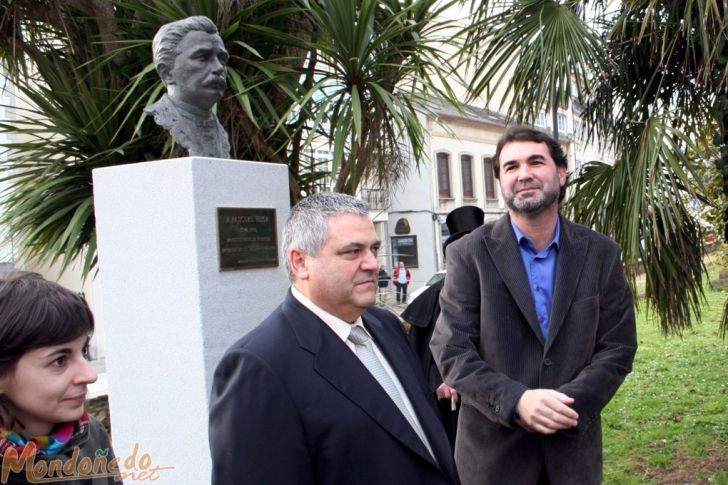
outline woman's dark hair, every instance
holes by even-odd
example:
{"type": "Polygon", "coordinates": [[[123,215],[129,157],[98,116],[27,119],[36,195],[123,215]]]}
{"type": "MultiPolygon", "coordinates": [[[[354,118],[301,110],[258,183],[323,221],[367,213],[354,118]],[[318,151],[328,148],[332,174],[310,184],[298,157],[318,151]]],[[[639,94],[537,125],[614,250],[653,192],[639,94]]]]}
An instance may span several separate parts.
{"type": "Polygon", "coordinates": [[[40,274],[23,271],[14,271],[0,278],[0,377],[12,371],[20,358],[27,352],[42,347],[66,343],[94,331],[94,318],[88,305],[82,297],[58,284],[44,279],[40,274]]]}

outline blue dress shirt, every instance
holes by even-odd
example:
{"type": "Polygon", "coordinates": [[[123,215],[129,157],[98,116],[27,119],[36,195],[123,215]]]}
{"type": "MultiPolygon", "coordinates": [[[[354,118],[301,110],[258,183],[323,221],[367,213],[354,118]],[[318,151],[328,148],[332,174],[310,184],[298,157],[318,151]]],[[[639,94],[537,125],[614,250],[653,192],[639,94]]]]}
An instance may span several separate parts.
{"type": "Polygon", "coordinates": [[[549,317],[551,312],[560,234],[560,221],[558,217],[553,240],[541,251],[537,253],[532,241],[527,238],[511,219],[511,222],[519,247],[522,260],[526,271],[535,305],[539,326],[544,337],[548,337],[549,317]]]}

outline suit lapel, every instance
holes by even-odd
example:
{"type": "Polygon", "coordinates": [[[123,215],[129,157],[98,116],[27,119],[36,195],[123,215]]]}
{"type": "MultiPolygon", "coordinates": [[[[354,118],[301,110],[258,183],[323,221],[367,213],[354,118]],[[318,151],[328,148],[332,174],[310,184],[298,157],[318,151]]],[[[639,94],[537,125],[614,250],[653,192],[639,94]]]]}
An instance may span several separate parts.
{"type": "Polygon", "coordinates": [[[510,222],[510,218],[506,215],[498,220],[493,227],[492,236],[485,235],[484,241],[499,274],[508,288],[517,305],[540,342],[546,344],[539,326],[532,294],[517,242],[510,222]]]}
{"type": "MultiPolygon", "coordinates": [[[[426,448],[410,425],[394,403],[371,374],[342,340],[323,322],[292,296],[289,291],[284,307],[284,312],[289,320],[301,347],[315,355],[314,369],[317,373],[367,414],[387,432],[405,445],[432,462],[432,458],[426,448]]],[[[373,334],[381,351],[381,331],[377,330],[373,334]]],[[[394,368],[402,382],[406,380],[399,372],[399,366],[394,368]]],[[[385,353],[391,365],[390,356],[385,353]]]]}
{"type": "Polygon", "coordinates": [[[582,270],[586,261],[586,253],[588,246],[588,240],[584,238],[576,238],[573,233],[573,224],[561,217],[561,236],[559,244],[559,250],[551,312],[549,319],[549,328],[547,350],[556,337],[564,321],[567,312],[570,307],[579,282],[582,270]]]}
{"type": "MultiPolygon", "coordinates": [[[[444,448],[440,446],[448,442],[448,438],[442,426],[432,426],[433,423],[438,423],[440,419],[434,407],[422,397],[429,395],[430,391],[421,385],[422,379],[415,374],[415,370],[407,361],[404,356],[412,350],[404,345],[404,340],[393,335],[391,330],[387,329],[380,320],[371,314],[367,313],[363,317],[365,325],[397,376],[407,396],[428,439],[433,452],[440,463],[447,463],[447,455],[452,453],[448,447],[444,448]]],[[[408,423],[407,428],[412,432],[407,434],[416,436],[417,446],[415,450],[434,465],[438,466],[419,438],[408,423]]]]}

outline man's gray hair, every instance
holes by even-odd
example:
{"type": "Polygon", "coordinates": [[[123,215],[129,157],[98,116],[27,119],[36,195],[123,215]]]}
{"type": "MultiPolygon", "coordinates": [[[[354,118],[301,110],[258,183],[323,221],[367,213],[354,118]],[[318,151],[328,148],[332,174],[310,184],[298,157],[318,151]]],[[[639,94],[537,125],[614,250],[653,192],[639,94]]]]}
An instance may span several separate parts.
{"type": "Polygon", "coordinates": [[[179,55],[178,46],[181,41],[189,32],[196,31],[201,31],[211,34],[219,34],[217,27],[212,20],[204,16],[193,16],[165,24],[158,30],[152,41],[153,60],[156,69],[162,80],[166,83],[165,75],[163,71],[165,68],[170,70],[174,67],[175,58],[179,55]]]}
{"type": "Polygon", "coordinates": [[[334,192],[323,192],[314,194],[303,199],[291,209],[290,215],[284,227],[281,246],[286,269],[290,280],[294,282],[294,277],[288,256],[291,249],[297,248],[312,256],[316,257],[321,249],[329,239],[328,220],[332,217],[344,214],[352,214],[364,216],[369,216],[369,204],[353,196],[334,192]]]}

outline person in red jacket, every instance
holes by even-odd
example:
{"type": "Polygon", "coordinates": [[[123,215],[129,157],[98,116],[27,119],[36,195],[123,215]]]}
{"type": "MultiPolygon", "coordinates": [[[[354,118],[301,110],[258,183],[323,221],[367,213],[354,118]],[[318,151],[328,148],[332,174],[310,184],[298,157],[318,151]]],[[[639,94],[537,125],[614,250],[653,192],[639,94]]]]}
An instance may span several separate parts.
{"type": "Polygon", "coordinates": [[[409,269],[406,268],[404,262],[400,261],[398,265],[394,270],[393,275],[393,281],[396,287],[396,299],[397,303],[406,303],[407,299],[407,288],[411,279],[411,275],[409,269]],[[401,300],[399,299],[401,294],[401,300]]]}

